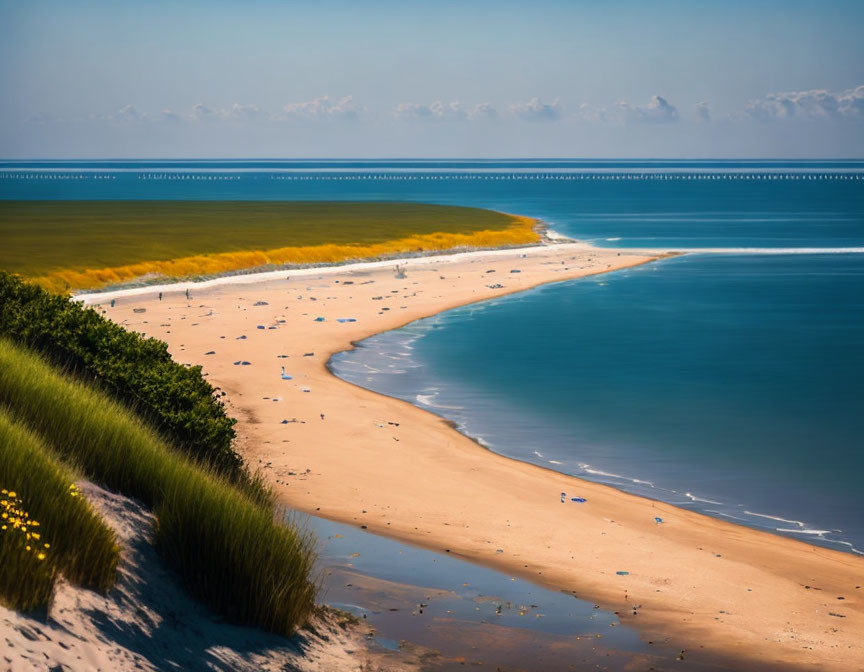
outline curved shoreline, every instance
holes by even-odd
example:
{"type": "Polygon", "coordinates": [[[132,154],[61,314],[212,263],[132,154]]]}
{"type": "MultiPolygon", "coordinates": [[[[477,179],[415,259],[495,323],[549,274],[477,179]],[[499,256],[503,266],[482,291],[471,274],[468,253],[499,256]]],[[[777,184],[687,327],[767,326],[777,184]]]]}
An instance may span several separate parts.
{"type": "Polygon", "coordinates": [[[177,287],[160,303],[152,286],[138,292],[80,296],[88,303],[121,298],[109,314],[129,327],[169,341],[174,358],[203,365],[213,381],[226,391],[251,465],[263,465],[284,501],[296,508],[440,551],[448,551],[603,604],[650,636],[693,650],[692,659],[746,662],[748,669],[820,665],[820,669],[847,669],[864,661],[864,649],[855,636],[864,616],[857,582],[864,573],[864,561],[851,555],[747,528],[491,453],[452,429],[440,417],[404,402],[359,388],[330,374],[325,365],[330,356],[361,339],[455,307],[536,286],[654,261],[659,256],[568,243],[542,247],[406,260],[407,280],[393,277],[391,260],[372,266],[277,272],[268,279],[239,276],[244,283],[221,282],[207,289],[197,285],[193,301],[187,305],[177,287]],[[584,505],[560,504],[559,492],[578,493],[588,499],[584,505]],[[287,382],[276,378],[283,362],[295,378],[287,382]],[[232,365],[245,357],[252,361],[250,368],[232,365]],[[357,319],[350,323],[336,322],[337,317],[357,319]]]}
{"type": "MultiPolygon", "coordinates": [[[[467,399],[459,398],[457,378],[436,379],[434,387],[426,388],[426,375],[432,374],[434,367],[413,358],[412,351],[430,330],[441,328],[435,318],[471,305],[465,305],[422,318],[396,329],[375,334],[353,344],[352,348],[335,353],[326,364],[331,374],[348,383],[377,394],[410,403],[417,408],[440,417],[453,429],[492,453],[580,479],[608,486],[633,495],[662,502],[747,527],[830,549],[864,556],[854,538],[845,535],[843,522],[806,517],[801,513],[760,513],[758,507],[770,505],[726,498],[722,493],[693,495],[704,485],[690,481],[662,481],[663,474],[640,471],[613,473],[602,470],[615,468],[595,464],[594,459],[581,455],[576,459],[556,455],[554,461],[546,453],[546,436],[531,453],[520,451],[514,440],[494,427],[507,414],[496,405],[486,406],[482,416],[472,412],[471,401],[479,398],[473,393],[467,399]],[[418,379],[416,372],[410,374],[411,385],[397,382],[407,369],[423,371],[418,379]],[[396,372],[387,370],[384,360],[398,360],[396,372]],[[484,422],[482,430],[474,422],[479,419],[484,422]],[[708,500],[707,496],[717,497],[720,501],[708,500]],[[436,326],[422,326],[427,321],[436,326]],[[787,517],[799,516],[800,520],[787,517]]],[[[474,310],[468,310],[456,321],[473,320],[474,310]]],[[[701,256],[688,250],[683,256],[701,256]]],[[[734,254],[733,250],[723,250],[721,254],[734,254]]]]}

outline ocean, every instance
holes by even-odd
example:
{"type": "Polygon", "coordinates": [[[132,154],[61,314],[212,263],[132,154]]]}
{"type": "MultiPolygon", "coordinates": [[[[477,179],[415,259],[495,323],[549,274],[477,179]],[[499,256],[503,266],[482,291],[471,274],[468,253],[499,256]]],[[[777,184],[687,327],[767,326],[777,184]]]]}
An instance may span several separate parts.
{"type": "Polygon", "coordinates": [[[755,527],[852,552],[864,552],[864,348],[864,254],[848,250],[864,247],[864,162],[848,161],[510,161],[204,161],[0,162],[0,199],[376,200],[429,202],[484,207],[542,218],[555,232],[608,247],[737,248],[737,253],[692,254],[602,276],[545,286],[517,295],[451,311],[372,338],[333,359],[334,371],[347,380],[412,402],[448,418],[496,452],[755,527]]]}

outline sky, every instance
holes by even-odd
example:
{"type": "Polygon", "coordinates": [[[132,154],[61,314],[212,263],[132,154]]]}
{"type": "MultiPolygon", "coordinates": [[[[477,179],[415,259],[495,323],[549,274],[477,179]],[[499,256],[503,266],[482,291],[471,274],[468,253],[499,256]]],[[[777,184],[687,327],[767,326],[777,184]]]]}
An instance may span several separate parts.
{"type": "Polygon", "coordinates": [[[352,158],[438,157],[733,158],[864,158],[864,0],[414,0],[314,1],[268,0],[0,0],[0,158],[352,158]]]}

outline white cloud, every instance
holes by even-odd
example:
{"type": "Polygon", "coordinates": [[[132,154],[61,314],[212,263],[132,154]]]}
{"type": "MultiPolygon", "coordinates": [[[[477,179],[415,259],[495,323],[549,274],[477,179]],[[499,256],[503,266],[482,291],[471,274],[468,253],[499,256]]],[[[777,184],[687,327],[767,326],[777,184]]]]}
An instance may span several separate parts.
{"type": "Polygon", "coordinates": [[[557,99],[549,104],[543,103],[539,97],[533,97],[528,102],[522,103],[516,103],[509,105],[509,109],[512,114],[521,119],[532,121],[556,121],[561,117],[562,109],[557,99]]]}
{"type": "Polygon", "coordinates": [[[428,119],[432,117],[432,113],[429,106],[408,102],[398,103],[392,114],[399,119],[408,120],[428,119]]]}
{"type": "Polygon", "coordinates": [[[575,114],[576,118],[585,121],[597,123],[613,123],[619,121],[618,115],[611,113],[604,107],[597,107],[588,103],[581,103],[577,109],[575,114]]]}
{"type": "Polygon", "coordinates": [[[497,110],[490,102],[485,102],[474,105],[469,111],[469,117],[473,119],[490,119],[499,117],[497,110]]]}
{"type": "Polygon", "coordinates": [[[843,117],[864,117],[864,84],[855,88],[835,93],[822,89],[770,94],[763,98],[749,101],[743,113],[745,117],[763,120],[798,118],[812,120],[843,117]]]}
{"type": "Polygon", "coordinates": [[[218,110],[217,113],[222,119],[231,120],[241,120],[255,118],[261,114],[261,110],[257,105],[251,104],[246,104],[234,103],[230,108],[218,110]]]}
{"type": "Polygon", "coordinates": [[[214,111],[203,103],[199,103],[193,106],[192,111],[188,116],[191,120],[195,121],[212,118],[218,115],[214,111]]]}
{"type": "MultiPolygon", "coordinates": [[[[261,110],[257,105],[249,104],[234,103],[231,107],[213,109],[202,103],[195,104],[187,118],[193,121],[210,120],[239,121],[254,118],[261,114],[261,110]]],[[[171,118],[174,113],[170,110],[162,111],[162,117],[167,118],[171,118]]]]}
{"type": "Polygon", "coordinates": [[[677,108],[661,96],[655,95],[647,105],[642,106],[632,104],[626,101],[622,101],[618,103],[618,107],[622,112],[626,121],[631,121],[657,123],[669,123],[678,121],[679,115],[677,108]]]}
{"type": "Polygon", "coordinates": [[[142,115],[139,112],[133,105],[125,105],[116,113],[114,118],[117,119],[132,121],[136,121],[140,119],[142,115]]]}
{"type": "Polygon", "coordinates": [[[128,104],[111,113],[100,113],[88,115],[91,120],[115,121],[126,122],[132,122],[143,121],[147,115],[140,113],[134,105],[128,104]]]}
{"type": "Polygon", "coordinates": [[[276,115],[277,118],[284,119],[296,118],[303,119],[355,119],[365,114],[366,108],[355,103],[351,94],[332,101],[329,96],[322,96],[309,101],[290,103],[284,106],[281,113],[276,115]]]}
{"type": "Polygon", "coordinates": [[[489,119],[497,117],[497,111],[491,103],[486,102],[468,106],[459,101],[452,101],[448,103],[439,100],[428,104],[422,104],[410,102],[404,102],[397,105],[392,114],[398,119],[407,120],[433,121],[489,119]]]}
{"type": "Polygon", "coordinates": [[[701,101],[694,106],[698,119],[703,122],[708,122],[712,121],[711,113],[709,104],[707,102],[701,101]]]}

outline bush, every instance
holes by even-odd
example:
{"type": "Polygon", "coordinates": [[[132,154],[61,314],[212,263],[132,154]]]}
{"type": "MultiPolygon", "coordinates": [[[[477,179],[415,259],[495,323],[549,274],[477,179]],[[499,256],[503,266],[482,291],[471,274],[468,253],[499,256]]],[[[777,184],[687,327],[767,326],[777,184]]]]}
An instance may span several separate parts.
{"type": "Polygon", "coordinates": [[[312,536],[282,522],[285,517],[229,484],[224,478],[174,451],[135,415],[97,390],[63,376],[34,354],[0,339],[0,404],[7,404],[16,418],[50,441],[56,452],[78,465],[93,481],[137,499],[152,507],[157,518],[156,547],[179,574],[193,595],[232,621],[257,626],[282,634],[290,634],[306,619],[314,605],[316,586],[310,579],[314,558],[312,536]]]}
{"type": "Polygon", "coordinates": [[[115,582],[119,551],[114,532],[96,515],[74,485],[71,474],[59,465],[43,442],[21,425],[14,423],[9,415],[0,407],[0,510],[3,516],[0,528],[0,600],[14,608],[24,610],[48,607],[58,571],[62,572],[71,583],[104,592],[115,582]]]}
{"type": "Polygon", "coordinates": [[[214,389],[201,375],[201,367],[186,367],[173,361],[164,342],[127,331],[94,311],[68,299],[23,282],[15,276],[0,270],[0,334],[16,342],[41,351],[57,363],[98,382],[113,396],[129,405],[174,444],[222,472],[242,480],[251,480],[243,470],[241,457],[232,449],[235,420],[228,416],[214,389]]]}

